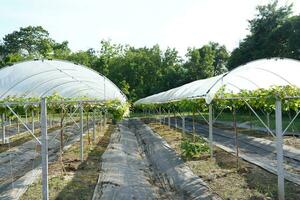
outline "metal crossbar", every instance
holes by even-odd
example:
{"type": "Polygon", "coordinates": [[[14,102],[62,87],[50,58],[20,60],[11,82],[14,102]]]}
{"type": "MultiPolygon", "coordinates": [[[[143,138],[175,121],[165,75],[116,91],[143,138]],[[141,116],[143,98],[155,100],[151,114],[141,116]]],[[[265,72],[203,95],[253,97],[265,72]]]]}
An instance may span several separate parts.
{"type": "Polygon", "coordinates": [[[180,115],[179,116],[182,120],[184,118],[182,114],[180,112],[176,111],[175,112],[180,115]]]}
{"type": "Polygon", "coordinates": [[[225,109],[224,107],[218,114],[213,121],[214,124],[216,121],[223,112],[225,109]]]}
{"type": "Polygon", "coordinates": [[[208,125],[209,123],[202,113],[198,110],[197,111],[205,121],[208,125]]]}
{"type": "Polygon", "coordinates": [[[275,137],[275,135],[270,129],[263,121],[259,116],[249,104],[247,101],[243,100],[250,109],[255,115],[258,119],[265,127],[272,136],[275,137]]]}
{"type": "Polygon", "coordinates": [[[79,129],[80,127],[76,121],[73,117],[74,113],[76,113],[76,111],[77,111],[79,107],[77,107],[71,114],[71,115],[68,113],[67,113],[69,117],[75,124],[79,129]]]}
{"type": "Polygon", "coordinates": [[[8,107],[9,109],[18,119],[31,134],[36,140],[40,145],[41,143],[41,142],[34,134],[31,130],[29,127],[28,129],[28,127],[23,121],[13,110],[9,105],[6,105],[7,109],[8,107]]]}
{"type": "Polygon", "coordinates": [[[300,112],[299,110],[294,117],[287,126],[283,132],[282,135],[284,135],[288,129],[295,120],[299,114],[300,112]]]}

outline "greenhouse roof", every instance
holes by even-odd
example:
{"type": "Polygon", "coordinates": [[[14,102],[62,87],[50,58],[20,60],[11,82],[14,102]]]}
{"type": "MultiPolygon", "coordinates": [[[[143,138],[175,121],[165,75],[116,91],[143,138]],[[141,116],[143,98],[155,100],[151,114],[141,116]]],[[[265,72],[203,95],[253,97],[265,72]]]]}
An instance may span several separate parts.
{"type": "Polygon", "coordinates": [[[164,103],[186,99],[199,98],[204,98],[208,104],[211,102],[220,88],[224,87],[226,93],[238,93],[242,90],[255,90],[261,88],[267,89],[273,86],[284,86],[288,85],[300,87],[300,80],[299,76],[300,72],[300,62],[296,60],[284,58],[273,58],[271,59],[264,59],[253,61],[238,67],[231,71],[214,77],[195,81],[167,91],[152,95],[139,100],[134,104],[164,103]]]}
{"type": "Polygon", "coordinates": [[[126,102],[126,97],[117,86],[104,76],[91,69],[84,66],[65,61],[53,60],[36,60],[32,61],[28,61],[22,62],[0,69],[0,100],[10,96],[23,97],[44,97],[57,93],[62,96],[67,98],[78,97],[87,97],[93,99],[104,100],[117,99],[122,102],[126,102]]]}

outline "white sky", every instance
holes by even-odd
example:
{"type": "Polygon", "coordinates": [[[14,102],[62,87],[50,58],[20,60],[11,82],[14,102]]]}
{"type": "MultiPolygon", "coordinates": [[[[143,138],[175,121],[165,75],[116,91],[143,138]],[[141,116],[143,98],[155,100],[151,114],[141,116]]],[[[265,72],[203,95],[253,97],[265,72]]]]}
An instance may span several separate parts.
{"type": "MultiPolygon", "coordinates": [[[[149,47],[155,44],[159,44],[162,48],[171,47],[175,47],[183,56],[188,47],[199,47],[211,41],[218,42],[225,45],[230,50],[238,46],[240,40],[244,38],[248,32],[247,28],[248,24],[247,20],[253,18],[255,11],[255,7],[259,4],[266,4],[269,0],[0,0],[0,38],[13,31],[29,25],[40,25],[49,31],[51,37],[57,41],[68,40],[70,48],[75,51],[91,48],[99,49],[101,39],[111,39],[113,42],[125,44],[126,43],[138,47],[147,46],[149,47]]],[[[295,14],[300,14],[300,0],[279,0],[281,4],[290,3],[294,3],[294,10],[295,14]]]]}

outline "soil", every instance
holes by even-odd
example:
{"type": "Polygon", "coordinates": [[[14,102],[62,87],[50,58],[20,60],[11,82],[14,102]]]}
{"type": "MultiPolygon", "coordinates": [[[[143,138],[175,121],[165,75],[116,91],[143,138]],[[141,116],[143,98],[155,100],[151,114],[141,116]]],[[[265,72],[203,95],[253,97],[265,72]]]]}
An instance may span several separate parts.
{"type": "MultiPolygon", "coordinates": [[[[72,200],[81,199],[91,199],[98,179],[98,174],[100,170],[99,163],[101,163],[101,156],[104,152],[106,148],[109,143],[110,135],[115,130],[115,125],[108,124],[103,131],[97,127],[96,136],[96,141],[89,144],[87,134],[84,138],[84,161],[80,163],[79,156],[79,152],[80,146],[79,142],[74,143],[71,148],[64,152],[62,160],[60,159],[50,164],[49,165],[49,199],[68,199],[72,200]]],[[[37,182],[30,186],[26,192],[21,198],[21,200],[37,200],[41,199],[41,179],[37,182]]]]}
{"type": "MultiPolygon", "coordinates": [[[[239,168],[237,168],[237,160],[235,156],[216,147],[214,147],[214,158],[212,161],[207,153],[205,153],[198,158],[190,160],[185,160],[185,162],[192,170],[196,174],[209,184],[212,189],[224,199],[277,199],[277,176],[270,173],[257,166],[242,160],[238,160],[239,164],[239,168]]],[[[179,155],[181,155],[180,143],[182,138],[189,137],[193,137],[190,135],[183,135],[179,129],[171,129],[167,126],[145,120],[152,129],[157,133],[161,135],[176,152],[179,155]]],[[[285,181],[286,199],[294,199],[296,200],[300,198],[300,189],[298,185],[285,181]]]]}

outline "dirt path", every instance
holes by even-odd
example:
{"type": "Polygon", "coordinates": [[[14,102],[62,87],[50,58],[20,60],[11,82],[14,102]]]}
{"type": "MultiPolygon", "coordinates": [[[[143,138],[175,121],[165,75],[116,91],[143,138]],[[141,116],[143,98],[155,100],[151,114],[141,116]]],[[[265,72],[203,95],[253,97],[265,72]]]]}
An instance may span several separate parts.
{"type": "Polygon", "coordinates": [[[215,195],[213,195],[207,185],[198,177],[194,175],[191,171],[162,138],[155,133],[147,126],[137,119],[132,120],[125,120],[118,125],[118,129],[112,136],[108,147],[102,158],[102,162],[101,171],[93,199],[183,199],[220,199],[215,195]]]}

